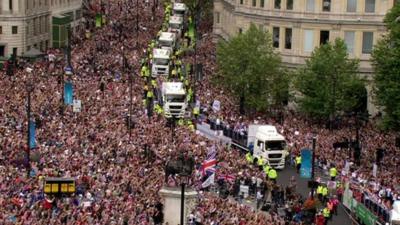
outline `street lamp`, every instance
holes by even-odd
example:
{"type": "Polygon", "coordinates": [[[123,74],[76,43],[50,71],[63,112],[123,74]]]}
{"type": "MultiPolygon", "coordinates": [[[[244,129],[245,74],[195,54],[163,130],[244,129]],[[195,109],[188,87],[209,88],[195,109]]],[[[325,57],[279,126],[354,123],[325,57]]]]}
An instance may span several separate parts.
{"type": "MultiPolygon", "coordinates": [[[[28,122],[27,131],[27,165],[26,163],[27,171],[27,178],[29,178],[30,174],[31,167],[30,160],[30,152],[31,148],[30,143],[31,135],[30,131],[31,123],[31,94],[33,90],[33,85],[29,77],[26,85],[27,93],[27,118],[28,122]]],[[[32,68],[28,67],[25,71],[29,73],[27,74],[31,74],[33,70],[32,68]]]]}
{"type": "Polygon", "coordinates": [[[314,197],[315,185],[315,163],[316,147],[316,138],[315,133],[312,140],[312,160],[311,177],[312,182],[311,189],[311,199],[315,198],[314,197]]]}

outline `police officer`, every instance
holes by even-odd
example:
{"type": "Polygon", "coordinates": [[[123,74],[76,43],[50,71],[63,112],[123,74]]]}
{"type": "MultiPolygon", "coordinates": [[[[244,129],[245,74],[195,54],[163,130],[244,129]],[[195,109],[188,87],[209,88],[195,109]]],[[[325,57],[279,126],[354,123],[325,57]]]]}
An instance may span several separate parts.
{"type": "Polygon", "coordinates": [[[321,184],[317,187],[317,191],[316,191],[319,201],[321,201],[322,203],[323,198],[322,194],[323,186],[321,184]]]}
{"type": "Polygon", "coordinates": [[[197,106],[193,108],[193,114],[197,120],[198,115],[199,117],[200,112],[200,108],[197,106]]]}
{"type": "Polygon", "coordinates": [[[271,168],[267,162],[263,167],[263,170],[266,175],[268,175],[270,168],[271,168]]]}
{"type": "Polygon", "coordinates": [[[151,84],[153,88],[157,88],[157,83],[155,79],[152,79],[151,82],[151,84]]]}
{"type": "Polygon", "coordinates": [[[191,131],[195,131],[195,128],[192,122],[193,121],[188,120],[187,123],[188,127],[191,131]]]}
{"type": "Polygon", "coordinates": [[[328,188],[325,186],[323,186],[322,191],[323,202],[326,203],[327,202],[328,194],[328,188]]]}
{"type": "Polygon", "coordinates": [[[325,219],[325,224],[327,224],[327,222],[330,217],[330,211],[328,207],[326,207],[322,210],[324,211],[322,212],[325,219]]]}
{"type": "Polygon", "coordinates": [[[335,181],[337,174],[337,169],[336,169],[334,164],[333,163],[329,171],[329,172],[331,179],[331,181],[335,181]]]}
{"type": "Polygon", "coordinates": [[[276,184],[277,174],[276,170],[274,168],[270,168],[268,174],[268,176],[269,180],[273,181],[274,184],[276,184]]]}
{"type": "Polygon", "coordinates": [[[296,165],[297,173],[299,173],[301,166],[302,160],[301,155],[298,155],[295,159],[296,165]]]}
{"type": "Polygon", "coordinates": [[[262,157],[259,157],[257,161],[257,163],[261,171],[263,169],[264,161],[262,157]]]}
{"type": "Polygon", "coordinates": [[[251,164],[253,163],[253,157],[250,152],[248,152],[245,157],[246,157],[247,162],[251,164]]]}

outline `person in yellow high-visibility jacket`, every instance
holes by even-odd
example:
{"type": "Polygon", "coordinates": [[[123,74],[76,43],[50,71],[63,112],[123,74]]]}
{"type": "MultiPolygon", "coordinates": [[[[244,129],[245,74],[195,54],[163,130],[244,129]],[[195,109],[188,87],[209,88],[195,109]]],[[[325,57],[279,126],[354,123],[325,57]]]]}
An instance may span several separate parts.
{"type": "Polygon", "coordinates": [[[153,98],[154,96],[152,89],[151,91],[150,89],[147,93],[146,97],[149,99],[153,98]]]}
{"type": "Polygon", "coordinates": [[[324,208],[322,213],[325,219],[327,225],[327,222],[330,218],[330,211],[328,207],[326,207],[324,208]]]}
{"type": "Polygon", "coordinates": [[[154,79],[152,79],[151,82],[151,84],[153,88],[157,88],[157,81],[154,79]]]}
{"type": "Polygon", "coordinates": [[[266,163],[263,168],[263,170],[266,176],[267,175],[268,175],[270,169],[271,167],[267,164],[269,163],[266,163]]]}
{"type": "Polygon", "coordinates": [[[172,77],[175,77],[176,75],[176,69],[174,69],[176,68],[172,69],[171,74],[172,77]]]}
{"type": "Polygon", "coordinates": [[[245,156],[248,163],[252,164],[253,162],[253,157],[249,151],[245,156]]]}
{"type": "Polygon", "coordinates": [[[328,193],[328,188],[324,186],[322,190],[322,195],[324,204],[326,201],[327,203],[328,193]]]}
{"type": "Polygon", "coordinates": [[[268,173],[268,178],[275,183],[276,183],[277,175],[278,177],[276,170],[274,168],[270,168],[269,172],[268,173]]]}
{"type": "Polygon", "coordinates": [[[331,177],[331,181],[335,181],[337,174],[337,170],[333,164],[329,171],[330,177],[331,177]]]}
{"type": "Polygon", "coordinates": [[[299,173],[301,167],[302,159],[300,155],[295,158],[296,166],[297,173],[299,173]]]}
{"type": "Polygon", "coordinates": [[[154,111],[158,114],[162,114],[163,112],[163,108],[158,104],[154,104],[154,111]]]}
{"type": "Polygon", "coordinates": [[[193,114],[196,119],[197,119],[200,113],[200,111],[199,107],[194,107],[193,110],[193,114]]]}
{"type": "Polygon", "coordinates": [[[141,76],[144,77],[145,77],[146,73],[147,67],[146,65],[143,65],[141,69],[141,76]]]}
{"type": "Polygon", "coordinates": [[[322,202],[323,198],[322,194],[323,188],[322,184],[321,186],[320,184],[317,188],[316,192],[319,200],[322,202]]]}
{"type": "Polygon", "coordinates": [[[191,131],[195,131],[195,127],[192,122],[193,121],[188,120],[187,123],[188,127],[191,131]]]}
{"type": "Polygon", "coordinates": [[[190,102],[191,101],[193,96],[193,92],[191,88],[189,88],[187,97],[187,101],[190,102]]]}
{"type": "Polygon", "coordinates": [[[179,119],[178,121],[178,125],[181,126],[185,125],[184,124],[184,123],[183,119],[179,119]]]}
{"type": "Polygon", "coordinates": [[[257,163],[260,168],[262,168],[263,164],[264,166],[264,161],[262,157],[260,157],[257,159],[257,163]]]}

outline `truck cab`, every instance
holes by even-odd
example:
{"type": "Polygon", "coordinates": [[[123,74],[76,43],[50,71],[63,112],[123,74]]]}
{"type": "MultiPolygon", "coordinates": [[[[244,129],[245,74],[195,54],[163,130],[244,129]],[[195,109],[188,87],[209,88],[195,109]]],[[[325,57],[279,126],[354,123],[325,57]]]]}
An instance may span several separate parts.
{"type": "Polygon", "coordinates": [[[158,44],[161,49],[165,49],[170,51],[172,53],[176,46],[176,34],[171,32],[162,32],[158,40],[158,44]]]}
{"type": "Polygon", "coordinates": [[[288,154],[288,150],[286,140],[282,135],[278,133],[275,126],[269,125],[250,125],[248,135],[248,145],[253,147],[253,158],[261,158],[273,168],[282,169],[285,167],[285,159],[288,154]]]}
{"type": "Polygon", "coordinates": [[[187,105],[186,94],[183,83],[181,82],[163,82],[162,85],[162,97],[164,114],[166,118],[183,118],[185,114],[187,105]]]}
{"type": "Polygon", "coordinates": [[[183,3],[174,3],[173,8],[173,15],[175,16],[179,16],[183,18],[185,15],[187,9],[185,4],[183,3]]]}
{"type": "Polygon", "coordinates": [[[178,36],[176,37],[180,37],[182,32],[183,26],[183,17],[174,15],[170,17],[169,22],[169,32],[173,32],[178,36]]]}
{"type": "Polygon", "coordinates": [[[169,74],[169,65],[171,53],[171,51],[166,49],[162,49],[158,48],[159,49],[153,49],[152,69],[151,72],[152,76],[154,77],[162,75],[168,76],[169,74]]]}

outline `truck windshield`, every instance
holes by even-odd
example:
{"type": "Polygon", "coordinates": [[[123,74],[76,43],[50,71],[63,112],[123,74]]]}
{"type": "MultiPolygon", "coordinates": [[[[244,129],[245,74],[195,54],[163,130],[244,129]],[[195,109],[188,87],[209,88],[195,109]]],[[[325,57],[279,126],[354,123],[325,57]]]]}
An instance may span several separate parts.
{"type": "Polygon", "coordinates": [[[286,146],[286,142],[284,141],[266,141],[265,149],[268,150],[283,150],[286,146]]]}
{"type": "Polygon", "coordinates": [[[154,61],[155,64],[158,65],[168,65],[169,61],[170,60],[166,59],[155,58],[154,61]]]}
{"type": "Polygon", "coordinates": [[[160,46],[171,47],[172,47],[172,42],[163,40],[164,41],[159,41],[160,46]]]}
{"type": "Polygon", "coordinates": [[[174,10],[173,15],[182,16],[184,15],[185,11],[179,10],[174,10]]]}
{"type": "Polygon", "coordinates": [[[185,100],[185,96],[183,95],[170,95],[166,96],[167,103],[168,102],[178,102],[183,103],[185,100]]]}
{"type": "Polygon", "coordinates": [[[169,27],[170,25],[170,28],[175,29],[180,29],[180,24],[176,23],[170,23],[169,27]]]}

